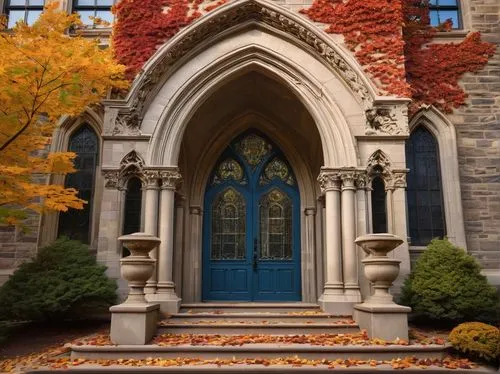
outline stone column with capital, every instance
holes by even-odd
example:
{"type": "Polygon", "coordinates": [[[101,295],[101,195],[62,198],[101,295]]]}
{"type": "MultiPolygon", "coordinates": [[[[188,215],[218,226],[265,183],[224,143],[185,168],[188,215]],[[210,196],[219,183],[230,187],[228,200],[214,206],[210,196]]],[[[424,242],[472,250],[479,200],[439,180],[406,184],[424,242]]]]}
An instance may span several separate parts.
{"type": "Polygon", "coordinates": [[[322,309],[328,313],[341,314],[345,312],[344,310],[339,310],[338,306],[343,302],[344,298],[343,294],[342,267],[341,216],[340,193],[341,181],[337,170],[325,168],[322,169],[318,179],[322,192],[325,196],[325,240],[324,259],[326,266],[325,282],[323,292],[318,301],[322,309]]]}
{"type": "Polygon", "coordinates": [[[181,176],[176,167],[171,169],[159,171],[159,176],[161,183],[160,210],[159,217],[159,235],[161,242],[158,252],[157,270],[157,291],[155,295],[150,295],[149,300],[160,304],[160,310],[164,313],[173,314],[179,311],[181,300],[176,294],[173,279],[173,262],[174,240],[174,213],[175,191],[177,186],[181,179],[181,176]]]}
{"type": "Polygon", "coordinates": [[[344,292],[345,300],[350,306],[351,311],[354,304],[361,301],[361,297],[358,280],[358,267],[357,250],[354,241],[356,238],[356,184],[355,184],[358,174],[356,169],[341,169],[340,176],[342,181],[341,204],[342,228],[343,270],[344,268],[344,292]]]}
{"type": "MultiPolygon", "coordinates": [[[[157,236],[158,218],[159,184],[159,175],[157,171],[153,170],[147,170],[144,172],[145,180],[145,214],[144,233],[157,236]]],[[[156,292],[157,280],[157,270],[156,268],[153,274],[146,284],[144,291],[148,297],[156,292]]],[[[158,248],[154,248],[150,253],[150,257],[154,259],[158,259],[158,248]]]]}
{"type": "MultiPolygon", "coordinates": [[[[410,260],[408,243],[407,238],[407,218],[406,187],[407,187],[406,180],[408,169],[392,169],[392,176],[391,208],[392,222],[392,233],[404,239],[404,243],[393,251],[394,258],[401,260],[400,269],[400,275],[394,283],[393,290],[394,294],[399,294],[399,289],[402,287],[404,280],[410,272],[410,260]]],[[[388,193],[387,199],[389,199],[389,195],[388,193]]]]}
{"type": "Polygon", "coordinates": [[[315,228],[316,207],[309,207],[304,210],[305,216],[305,247],[302,253],[303,274],[302,281],[302,288],[307,298],[303,301],[310,302],[316,302],[317,298],[317,290],[315,280],[316,269],[315,256],[316,237],[315,228]]]}

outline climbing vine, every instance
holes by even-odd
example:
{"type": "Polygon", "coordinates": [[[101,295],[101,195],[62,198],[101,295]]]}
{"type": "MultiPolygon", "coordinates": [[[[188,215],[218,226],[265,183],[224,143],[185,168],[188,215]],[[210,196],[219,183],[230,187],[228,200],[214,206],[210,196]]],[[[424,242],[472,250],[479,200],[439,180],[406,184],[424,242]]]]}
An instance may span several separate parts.
{"type": "Polygon", "coordinates": [[[117,21],[113,31],[113,39],[115,52],[119,61],[128,67],[127,74],[129,78],[133,78],[139,71],[147,60],[154,54],[158,47],[167,41],[183,28],[187,26],[204,14],[226,3],[229,0],[206,1],[208,0],[121,0],[113,9],[117,21]]]}
{"type": "MultiPolygon", "coordinates": [[[[314,21],[325,24],[327,33],[342,35],[345,44],[352,52],[379,88],[380,93],[413,98],[410,111],[415,111],[423,105],[433,105],[445,112],[450,112],[464,103],[467,96],[459,84],[460,78],[467,72],[476,72],[483,68],[496,49],[493,44],[481,41],[479,33],[470,33],[461,43],[433,43],[432,39],[438,31],[450,31],[452,24],[448,21],[436,28],[430,26],[428,0],[315,0],[311,7],[300,11],[314,21]]],[[[182,29],[206,13],[228,2],[230,0],[122,0],[113,8],[117,19],[113,34],[114,46],[119,61],[128,67],[128,77],[132,79],[159,47],[182,29]]]]}
{"type": "Polygon", "coordinates": [[[382,93],[411,97],[413,101],[409,111],[415,111],[423,105],[433,105],[445,112],[450,112],[455,108],[464,104],[467,96],[459,84],[459,79],[467,72],[476,72],[483,68],[496,49],[493,44],[481,41],[480,33],[471,33],[460,43],[432,44],[432,39],[437,31],[450,31],[452,26],[450,20],[437,27],[430,27],[428,0],[404,0],[400,1],[382,0],[315,0],[311,8],[300,11],[314,21],[327,24],[326,32],[331,33],[342,34],[346,45],[355,55],[360,63],[378,84],[382,93]]]}
{"type": "Polygon", "coordinates": [[[310,9],[300,11],[316,22],[320,22],[328,25],[326,32],[331,33],[342,34],[346,45],[355,55],[365,69],[379,85],[383,92],[407,97],[410,93],[409,87],[405,79],[404,56],[404,44],[401,34],[402,6],[400,1],[388,0],[349,0],[345,1],[339,0],[315,0],[310,9]]]}

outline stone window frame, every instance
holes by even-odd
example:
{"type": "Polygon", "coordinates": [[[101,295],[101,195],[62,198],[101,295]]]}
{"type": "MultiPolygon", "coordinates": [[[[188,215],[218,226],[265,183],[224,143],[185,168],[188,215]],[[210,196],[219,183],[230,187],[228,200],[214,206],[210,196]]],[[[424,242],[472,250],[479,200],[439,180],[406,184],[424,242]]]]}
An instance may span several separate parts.
{"type": "MultiPolygon", "coordinates": [[[[452,122],[442,113],[432,106],[422,109],[413,115],[409,122],[410,135],[418,126],[424,126],[436,139],[438,146],[438,154],[440,167],[445,221],[446,229],[446,237],[454,244],[465,249],[467,248],[462,203],[457,146],[456,131],[452,122]]],[[[423,250],[427,247],[410,245],[410,250],[418,252],[423,250]]]]}
{"type": "MultiPolygon", "coordinates": [[[[69,117],[67,116],[61,119],[59,124],[54,133],[49,151],[52,152],[63,152],[67,151],[71,136],[82,126],[86,124],[95,132],[99,143],[99,157],[95,172],[94,194],[90,218],[90,237],[89,248],[95,252],[97,248],[97,244],[103,187],[104,181],[101,170],[102,166],[103,148],[102,130],[103,126],[101,117],[91,109],[87,109],[83,114],[76,118],[69,117]]],[[[59,213],[55,212],[48,212],[43,214],[40,225],[38,246],[44,246],[58,238],[59,213]]],[[[65,176],[56,175],[50,178],[50,183],[65,185],[65,176]]]]}

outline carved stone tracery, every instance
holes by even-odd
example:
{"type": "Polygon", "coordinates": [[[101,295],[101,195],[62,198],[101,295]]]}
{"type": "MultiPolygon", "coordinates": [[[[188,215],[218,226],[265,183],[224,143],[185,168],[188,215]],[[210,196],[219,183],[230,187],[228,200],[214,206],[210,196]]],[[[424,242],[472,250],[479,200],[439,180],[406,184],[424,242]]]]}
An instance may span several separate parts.
{"type": "Polygon", "coordinates": [[[258,0],[243,0],[236,6],[229,7],[224,12],[206,15],[207,21],[201,22],[199,26],[193,28],[168,49],[154,65],[141,73],[137,79],[139,86],[128,111],[118,114],[113,135],[121,134],[126,135],[140,135],[139,126],[146,99],[152,93],[162,77],[168,72],[172,70],[172,66],[199,44],[231,28],[250,23],[262,23],[287,34],[292,35],[322,57],[327,64],[336,71],[352,90],[366,108],[372,107],[372,97],[363,79],[337,51],[331,46],[327,36],[311,31],[299,18],[295,19],[274,9],[272,5],[266,4],[258,0]]]}

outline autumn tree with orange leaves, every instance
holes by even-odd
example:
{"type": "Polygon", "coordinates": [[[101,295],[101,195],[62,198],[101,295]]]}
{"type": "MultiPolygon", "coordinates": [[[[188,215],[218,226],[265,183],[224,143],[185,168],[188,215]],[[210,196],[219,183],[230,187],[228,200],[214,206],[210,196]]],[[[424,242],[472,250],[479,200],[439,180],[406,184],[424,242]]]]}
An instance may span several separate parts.
{"type": "Polygon", "coordinates": [[[57,2],[50,2],[39,19],[31,26],[19,22],[13,30],[6,31],[4,25],[0,31],[0,224],[17,224],[25,217],[27,211],[66,211],[70,208],[81,209],[86,202],[78,198],[78,191],[56,184],[39,184],[34,176],[43,177],[74,172],[73,161],[76,155],[70,152],[59,152],[47,153],[47,149],[59,120],[65,115],[77,116],[88,106],[98,103],[106,94],[110,88],[125,89],[129,83],[124,79],[125,66],[115,63],[111,49],[100,49],[98,40],[86,39],[80,36],[69,36],[68,30],[78,28],[81,24],[77,15],[71,15],[59,10],[57,2]]]}

